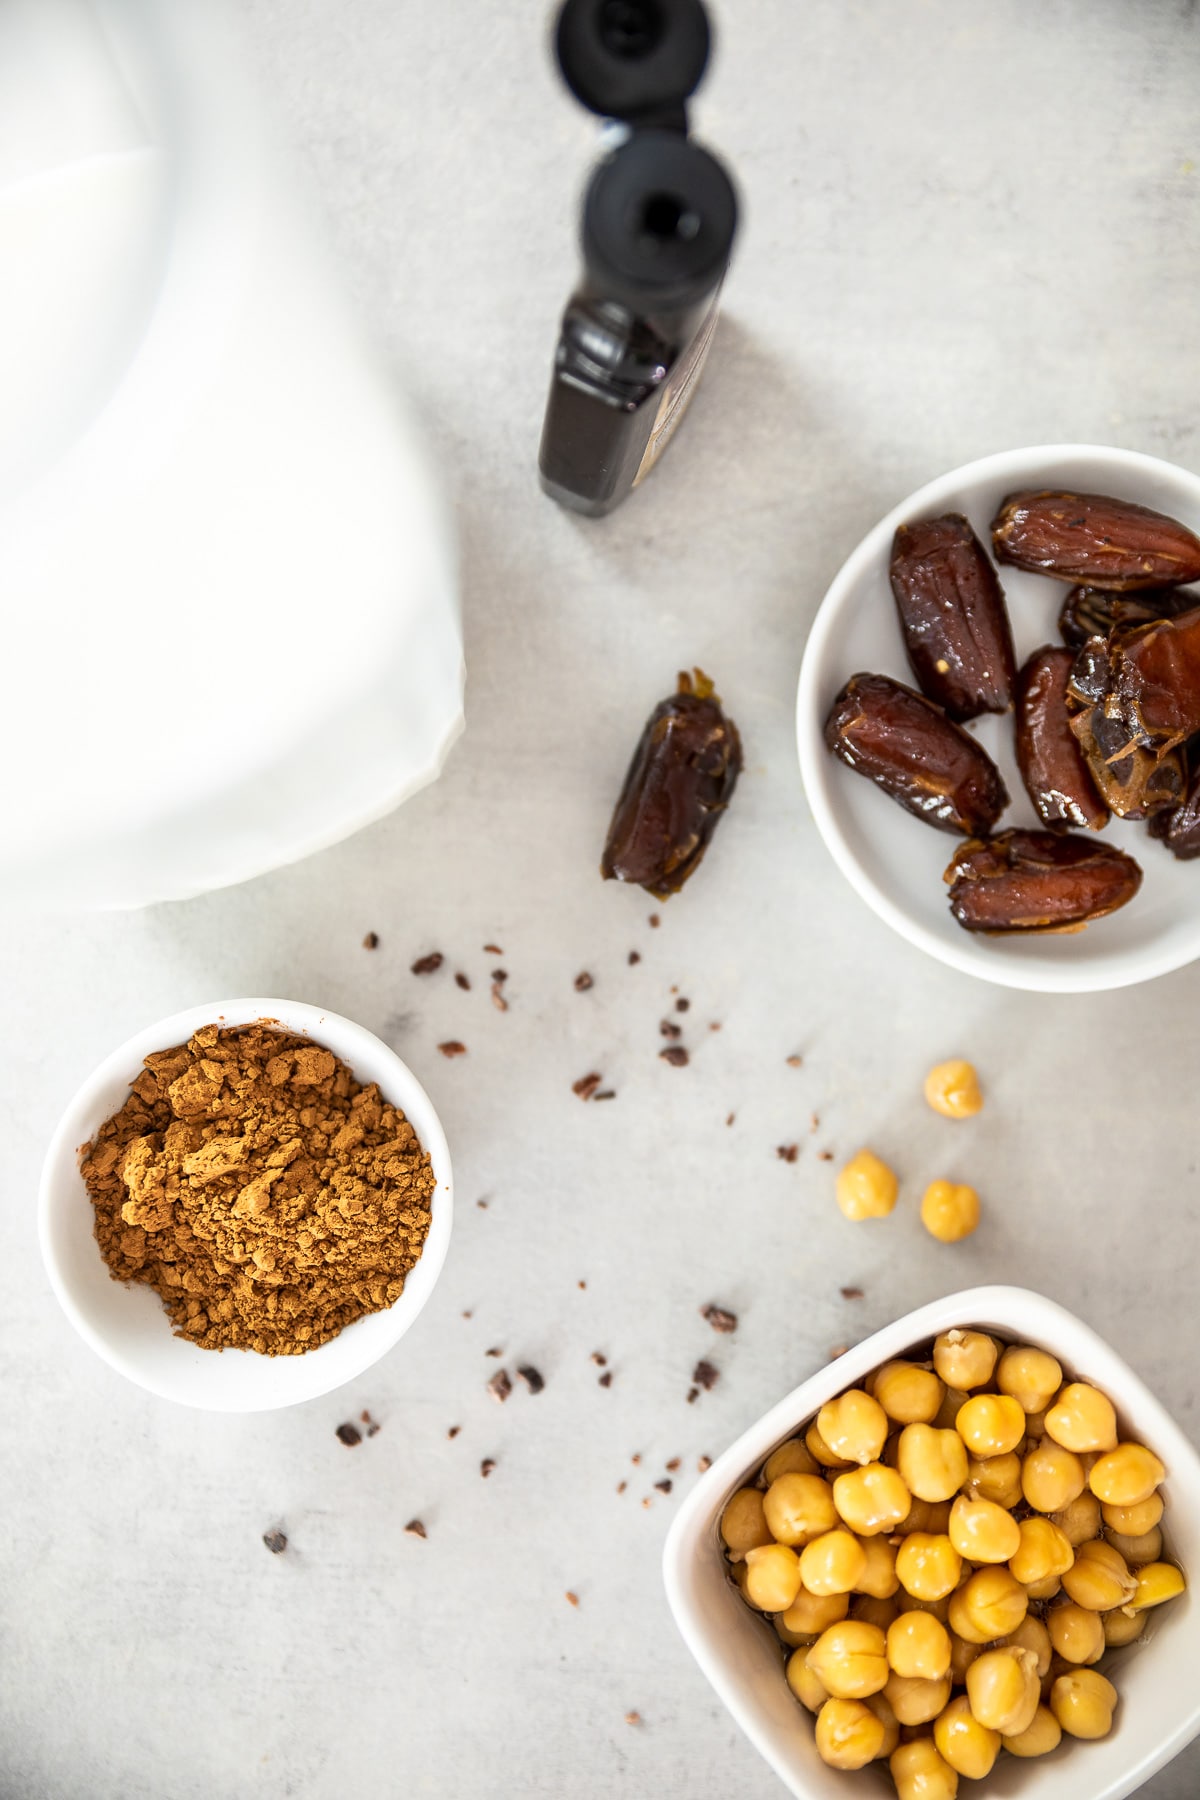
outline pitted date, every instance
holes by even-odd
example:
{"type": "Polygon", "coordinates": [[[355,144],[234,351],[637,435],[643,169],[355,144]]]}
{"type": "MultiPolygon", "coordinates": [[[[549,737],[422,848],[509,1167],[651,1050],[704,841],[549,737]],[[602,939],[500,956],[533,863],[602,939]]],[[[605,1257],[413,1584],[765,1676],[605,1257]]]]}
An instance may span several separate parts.
{"type": "Polygon", "coordinates": [[[1137,892],[1143,876],[1136,862],[1125,853],[1093,839],[1036,830],[1013,829],[987,841],[970,840],[962,845],[943,876],[950,888],[950,909],[957,922],[969,931],[991,934],[1075,932],[1126,904],[1137,892]]]}
{"type": "Polygon", "coordinates": [[[1161,839],[1178,860],[1190,860],[1200,857],[1200,768],[1192,777],[1185,800],[1171,812],[1159,812],[1150,822],[1149,829],[1152,835],[1161,839]]]}
{"type": "Polygon", "coordinates": [[[900,526],[894,536],[889,573],[909,662],[921,690],[957,722],[964,722],[986,712],[1004,712],[1012,705],[1015,664],[1012,636],[1002,588],[988,557],[964,516],[953,513],[900,526]]]}
{"type": "Polygon", "coordinates": [[[1180,804],[1187,784],[1183,751],[1176,747],[1158,756],[1132,741],[1123,720],[1107,716],[1102,705],[1094,704],[1070,718],[1070,727],[1098,790],[1111,811],[1123,819],[1145,820],[1180,804]]]}
{"type": "Polygon", "coordinates": [[[1115,590],[1077,585],[1067,593],[1060,609],[1058,623],[1060,634],[1065,644],[1078,651],[1093,636],[1107,637],[1114,631],[1151,622],[1157,619],[1176,616],[1200,604],[1200,593],[1178,588],[1145,589],[1126,594],[1115,590]]]}
{"type": "Polygon", "coordinates": [[[1070,649],[1047,646],[1036,651],[1021,668],[1016,685],[1016,753],[1021,776],[1039,817],[1050,829],[1061,830],[1074,826],[1098,830],[1108,823],[1109,810],[1100,795],[1072,727],[1067,705],[1067,686],[1075,658],[1070,649]]]}
{"type": "Polygon", "coordinates": [[[1068,581],[1106,589],[1131,590],[1183,584],[1200,578],[1200,539],[1179,521],[1136,504],[1107,496],[1056,491],[1020,491],[1007,497],[991,526],[996,561],[1068,581]]]}
{"type": "Polygon", "coordinates": [[[661,900],[679,891],[697,868],[735,788],[743,761],[738,729],[724,712],[710,680],[696,669],[694,681],[685,671],[679,675],[677,692],[656,706],[643,730],[612,818],[600,865],[603,877],[639,884],[661,900]]]}
{"type": "Polygon", "coordinates": [[[1114,634],[1107,642],[1108,681],[1100,702],[1108,719],[1121,721],[1130,740],[1161,757],[1200,730],[1200,606],[1182,615],[1114,634]]]}
{"type": "Polygon", "coordinates": [[[1009,801],[999,770],[978,743],[928,699],[888,676],[863,673],[854,675],[835,699],[824,728],[827,747],[853,770],[871,780],[908,811],[941,830],[978,836],[991,830],[1009,801]]]}

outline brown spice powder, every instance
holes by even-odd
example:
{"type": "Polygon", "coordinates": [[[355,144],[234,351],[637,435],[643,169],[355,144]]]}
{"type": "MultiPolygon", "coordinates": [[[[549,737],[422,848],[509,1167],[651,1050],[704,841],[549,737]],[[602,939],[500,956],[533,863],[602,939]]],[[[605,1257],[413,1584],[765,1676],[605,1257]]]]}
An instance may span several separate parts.
{"type": "Polygon", "coordinates": [[[383,1100],[375,1084],[363,1088],[329,1050],[263,1023],[237,1030],[207,1025],[186,1044],[149,1055],[127,1101],[81,1152],[82,1173],[94,1206],[96,1238],[113,1278],[146,1283],[159,1292],[176,1333],[212,1350],[236,1346],[271,1355],[298,1354],[327,1342],[354,1320],[393,1305],[425,1244],[435,1181],[431,1163],[404,1114],[383,1100]]]}

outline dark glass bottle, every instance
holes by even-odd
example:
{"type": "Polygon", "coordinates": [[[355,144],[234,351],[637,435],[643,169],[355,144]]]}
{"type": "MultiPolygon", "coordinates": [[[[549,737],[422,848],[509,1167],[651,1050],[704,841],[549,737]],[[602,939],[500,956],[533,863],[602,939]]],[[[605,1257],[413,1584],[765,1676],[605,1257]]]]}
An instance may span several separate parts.
{"type": "Polygon", "coordinates": [[[736,229],[737,202],[728,174],[711,154],[673,129],[636,129],[595,171],[585,197],[582,237],[584,274],[563,315],[539,458],[542,485],[559,503],[596,517],[613,509],[652,468],[680,422],[702,368],[716,322],[718,297],[736,229]]]}

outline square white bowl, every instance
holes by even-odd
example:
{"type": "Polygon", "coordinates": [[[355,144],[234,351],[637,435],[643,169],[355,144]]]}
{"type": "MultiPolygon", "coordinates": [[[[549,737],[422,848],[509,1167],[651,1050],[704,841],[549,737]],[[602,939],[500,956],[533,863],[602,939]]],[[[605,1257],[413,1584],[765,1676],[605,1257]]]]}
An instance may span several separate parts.
{"type": "MultiPolygon", "coordinates": [[[[1190,1574],[1200,1568],[1200,1458],[1170,1416],[1123,1360],[1083,1322],[1052,1301],[1029,1290],[993,1285],[960,1292],[916,1310],[865,1340],[803,1383],[752,1426],[715,1462],[678,1513],[664,1549],[664,1580],[674,1619],[699,1665],[744,1732],[793,1794],[804,1800],[847,1800],[896,1794],[884,1762],[851,1774],[825,1766],[816,1752],[812,1718],[793,1696],[784,1678],[782,1647],[770,1622],[749,1608],[729,1577],[717,1529],[724,1505],[736,1488],[754,1481],[769,1452],[808,1422],[828,1399],[860,1383],[875,1367],[950,1328],[973,1327],[1053,1352],[1070,1376],[1090,1380],[1109,1395],[1117,1409],[1122,1433],[1148,1443],[1166,1464],[1164,1531],[1169,1552],[1190,1574]]],[[[1045,1759],[1001,1757],[986,1783],[963,1789],[999,1800],[1123,1800],[1200,1732],[1200,1600],[1191,1590],[1150,1617],[1146,1641],[1105,1655],[1121,1699],[1111,1736],[1091,1743],[1067,1738],[1045,1759]]]]}

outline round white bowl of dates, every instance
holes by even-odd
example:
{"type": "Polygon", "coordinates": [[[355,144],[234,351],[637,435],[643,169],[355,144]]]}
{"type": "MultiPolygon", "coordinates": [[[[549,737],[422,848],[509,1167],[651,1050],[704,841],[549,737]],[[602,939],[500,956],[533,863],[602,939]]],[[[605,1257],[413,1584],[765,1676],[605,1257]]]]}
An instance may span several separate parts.
{"type": "Polygon", "coordinates": [[[814,621],[801,668],[796,718],[802,776],[818,828],[841,871],[872,908],[906,939],[951,966],[1010,987],[1060,992],[1116,988],[1167,973],[1200,956],[1200,477],[1158,459],[1110,447],[1054,446],[999,453],[939,477],[894,508],[859,544],[833,580],[814,621]]]}

